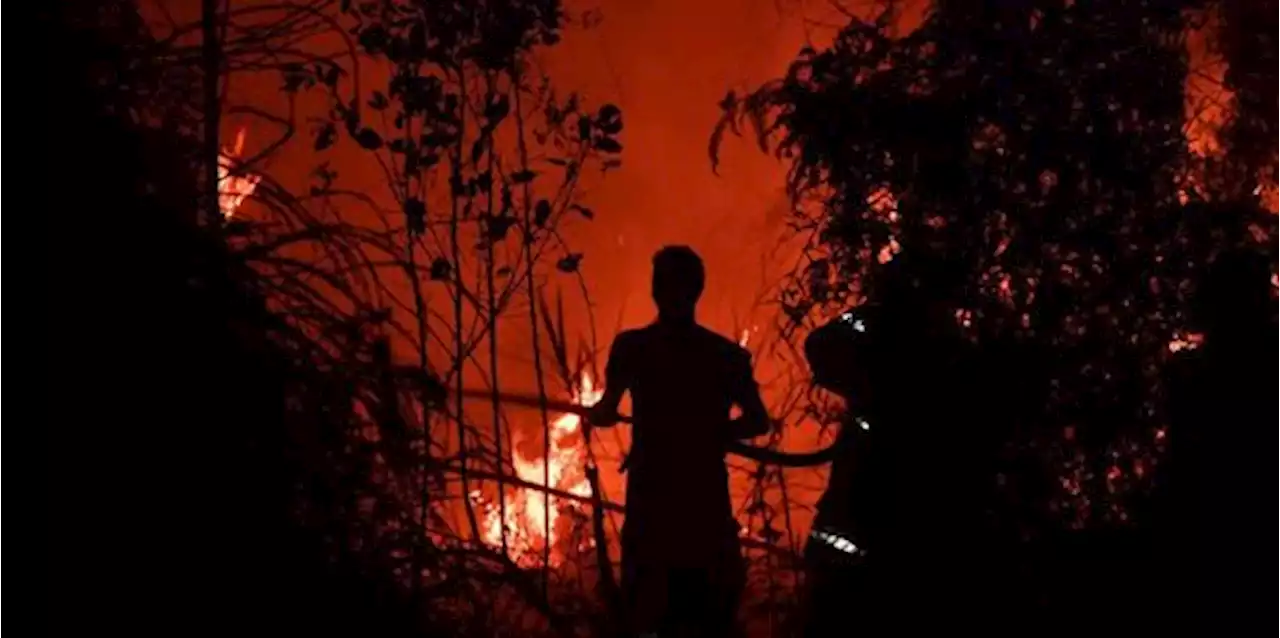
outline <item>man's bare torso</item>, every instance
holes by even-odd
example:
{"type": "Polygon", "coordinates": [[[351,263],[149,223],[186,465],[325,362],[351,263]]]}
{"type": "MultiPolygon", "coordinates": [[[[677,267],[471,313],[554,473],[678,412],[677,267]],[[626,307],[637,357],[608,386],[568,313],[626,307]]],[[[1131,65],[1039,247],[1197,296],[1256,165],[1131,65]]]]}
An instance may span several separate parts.
{"type": "Polygon", "coordinates": [[[631,395],[633,419],[632,442],[627,498],[628,522],[645,527],[645,533],[663,537],[662,528],[679,526],[681,538],[692,540],[688,534],[733,525],[724,455],[730,410],[738,396],[755,391],[749,353],[728,339],[698,325],[668,326],[657,323],[618,335],[611,353],[606,382],[626,385],[631,395]]]}

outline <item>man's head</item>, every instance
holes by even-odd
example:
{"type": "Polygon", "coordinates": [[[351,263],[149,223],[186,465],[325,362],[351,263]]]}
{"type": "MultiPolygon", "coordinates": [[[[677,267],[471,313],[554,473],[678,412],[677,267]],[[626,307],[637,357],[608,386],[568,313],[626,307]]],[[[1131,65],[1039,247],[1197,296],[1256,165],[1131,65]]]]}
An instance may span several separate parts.
{"type": "Polygon", "coordinates": [[[692,249],[686,246],[665,246],[653,256],[652,296],[661,316],[673,319],[692,319],[696,305],[705,285],[705,272],[702,260],[692,249]]]}

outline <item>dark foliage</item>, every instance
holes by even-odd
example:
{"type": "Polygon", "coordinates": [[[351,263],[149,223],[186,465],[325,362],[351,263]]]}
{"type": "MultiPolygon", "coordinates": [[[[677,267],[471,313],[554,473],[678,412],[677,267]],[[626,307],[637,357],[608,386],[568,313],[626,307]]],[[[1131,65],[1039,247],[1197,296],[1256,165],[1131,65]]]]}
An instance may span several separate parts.
{"type": "MultiPolygon", "coordinates": [[[[1057,619],[1058,631],[1156,632],[1164,588],[1149,494],[1167,481],[1168,441],[1190,436],[1191,427],[1171,430],[1169,371],[1187,334],[1199,330],[1190,303],[1207,269],[1223,253],[1252,255],[1275,272],[1276,220],[1257,193],[1274,182],[1274,102],[1262,63],[1274,48],[1274,17],[1248,22],[1254,6],[1172,1],[1075,2],[936,2],[921,28],[899,39],[889,35],[890,12],[867,21],[853,17],[826,50],[805,49],[785,76],[743,97],[730,93],[711,143],[712,162],[724,132],[755,134],[761,147],[789,160],[796,230],[814,238],[812,257],[784,295],[784,310],[798,324],[867,301],[888,310],[899,328],[912,303],[900,290],[926,290],[932,304],[950,309],[914,329],[894,329],[879,354],[859,361],[871,378],[870,411],[911,431],[902,453],[919,460],[890,484],[915,484],[917,497],[954,486],[957,470],[984,472],[1000,497],[985,504],[1007,539],[989,548],[983,602],[1018,611],[981,617],[1057,619]],[[1206,158],[1190,153],[1184,129],[1186,34],[1211,10],[1225,12],[1220,40],[1234,64],[1226,79],[1237,98],[1225,131],[1224,153],[1206,158]],[[926,336],[954,329],[974,346],[974,360],[960,366],[943,345],[921,348],[926,336]],[[921,401],[957,405],[955,410],[930,412],[921,401]],[[1015,539],[1037,539],[1014,558],[1015,539]],[[1107,609],[1105,601],[1124,596],[1124,608],[1107,609]],[[942,428],[967,429],[961,442],[942,428]]],[[[980,522],[959,520],[955,507],[937,507],[931,528],[962,539],[980,522]]],[[[1254,277],[1232,296],[1272,296],[1264,277],[1254,277]]],[[[1272,301],[1251,311],[1275,333],[1272,301]]]]}
{"type": "MultiPolygon", "coordinates": [[[[1065,525],[1118,520],[1107,468],[1134,443],[1146,447],[1165,420],[1159,369],[1170,357],[1170,341],[1190,328],[1188,303],[1198,277],[1221,249],[1235,247],[1272,255],[1275,221],[1250,190],[1227,189],[1188,152],[1183,129],[1183,79],[1187,72],[1183,35],[1196,5],[1182,2],[954,3],[938,3],[921,29],[893,40],[880,22],[851,21],[826,51],[805,50],[786,76],[741,100],[730,96],[721,132],[749,124],[791,162],[790,185],[797,199],[818,198],[820,206],[800,206],[797,229],[814,233],[822,249],[786,296],[794,318],[880,295],[881,263],[893,255],[961,274],[950,288],[934,291],[950,303],[970,337],[983,345],[1005,340],[1042,347],[1051,353],[1050,400],[1033,419],[1052,439],[1067,431],[1076,442],[1087,466],[1070,470],[1072,486],[1051,506],[1065,525]]],[[[1215,161],[1226,164],[1247,161],[1245,150],[1215,161]]],[[[1237,121],[1264,119],[1268,114],[1245,111],[1237,121]]]]}
{"type": "MultiPolygon", "coordinates": [[[[591,474],[595,556],[581,556],[588,579],[551,570],[551,545],[540,546],[541,570],[531,549],[510,550],[518,529],[490,537],[485,515],[506,519],[512,474],[511,428],[499,403],[498,325],[522,304],[533,343],[534,372],[540,395],[546,396],[544,372],[558,367],[566,384],[577,387],[563,349],[543,360],[541,330],[554,328],[538,306],[546,278],[578,274],[583,255],[565,247],[557,229],[566,219],[592,219],[593,213],[577,201],[579,179],[592,166],[607,171],[620,165],[622,112],[612,104],[588,111],[576,94],[560,97],[528,61],[533,48],[557,43],[563,12],[559,2],[421,2],[343,3],[336,17],[357,43],[362,56],[338,70],[297,68],[285,77],[302,78],[286,88],[323,88],[330,105],[329,120],[317,126],[315,148],[322,152],[340,141],[342,131],[384,169],[385,185],[403,213],[383,216],[380,242],[371,252],[389,254],[395,266],[370,275],[394,283],[388,290],[410,291],[400,309],[384,309],[393,324],[404,327],[389,349],[421,371],[432,370],[435,393],[406,392],[402,401],[423,418],[398,436],[389,436],[383,419],[372,425],[377,453],[367,470],[378,477],[378,487],[361,497],[377,503],[358,542],[388,557],[398,580],[419,593],[424,587],[471,616],[461,632],[508,631],[581,631],[562,619],[567,613],[607,621],[586,588],[597,581],[607,600],[611,582],[600,488],[591,474]],[[480,348],[489,350],[481,370],[490,391],[491,424],[475,423],[479,403],[464,403],[465,368],[480,348]],[[387,79],[348,87],[336,81],[340,72],[355,78],[373,69],[387,79]],[[387,529],[400,539],[388,544],[387,529]]],[[[550,423],[543,405],[543,455],[550,454],[550,423]]],[[[534,531],[542,538],[553,536],[547,528],[534,531]]]]}
{"type": "MultiPolygon", "coordinates": [[[[327,546],[323,521],[302,525],[300,489],[316,502],[342,471],[323,438],[351,422],[345,379],[316,364],[318,349],[267,311],[255,274],[232,257],[214,232],[196,226],[196,144],[176,129],[155,129],[140,112],[164,113],[163,105],[150,101],[165,73],[141,53],[153,46],[129,2],[51,4],[41,23],[50,42],[60,42],[47,72],[48,139],[42,146],[41,190],[60,195],[43,199],[36,209],[49,223],[47,267],[54,287],[48,305],[50,394],[38,412],[48,436],[51,602],[44,622],[54,636],[114,632],[136,635],[397,635],[428,632],[427,622],[367,562],[327,546]],[[75,149],[75,162],[67,163],[66,149],[75,149]]],[[[190,114],[165,113],[188,123],[190,114]]]]}
{"type": "Polygon", "coordinates": [[[1228,66],[1224,78],[1226,88],[1233,93],[1235,111],[1227,129],[1227,142],[1240,170],[1242,187],[1247,188],[1261,175],[1276,180],[1277,96],[1271,88],[1277,84],[1277,6],[1274,0],[1224,0],[1217,6],[1220,25],[1218,42],[1228,66]]]}

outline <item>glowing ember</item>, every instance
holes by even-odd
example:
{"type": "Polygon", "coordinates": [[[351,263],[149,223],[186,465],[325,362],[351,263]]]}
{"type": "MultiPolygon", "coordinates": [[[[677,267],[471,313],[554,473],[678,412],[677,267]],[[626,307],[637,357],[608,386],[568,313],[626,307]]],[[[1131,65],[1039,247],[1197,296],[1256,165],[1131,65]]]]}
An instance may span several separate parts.
{"type": "MultiPolygon", "coordinates": [[[[519,487],[508,490],[505,524],[509,557],[520,566],[531,567],[540,563],[543,549],[549,544],[552,549],[551,562],[554,567],[564,557],[556,551],[559,538],[558,522],[567,509],[581,509],[580,502],[546,497],[540,490],[519,487]],[[544,536],[547,529],[551,531],[549,541],[544,536]]],[[[581,417],[575,414],[564,414],[550,423],[550,450],[548,459],[526,458],[519,452],[519,440],[511,457],[517,478],[528,483],[543,485],[544,471],[552,488],[583,497],[591,495],[584,471],[587,440],[581,434],[581,417]]],[[[502,547],[503,522],[501,509],[498,504],[486,501],[476,492],[471,496],[483,509],[482,537],[485,543],[494,547],[502,547]]],[[[573,392],[572,400],[576,405],[590,406],[600,400],[603,392],[595,387],[590,376],[584,372],[577,388],[573,392]]]]}
{"type": "Polygon", "coordinates": [[[1202,344],[1204,338],[1202,334],[1196,333],[1178,334],[1168,345],[1169,351],[1175,353],[1185,350],[1191,350],[1196,348],[1202,344]]]}
{"type": "Polygon", "coordinates": [[[1260,202],[1264,209],[1274,214],[1280,214],[1280,187],[1273,178],[1264,174],[1259,176],[1259,183],[1252,193],[1259,198],[1260,202]]]}
{"type": "MultiPolygon", "coordinates": [[[[895,226],[899,220],[898,201],[895,195],[885,187],[877,188],[866,200],[871,211],[879,215],[891,226],[895,226]]],[[[877,255],[878,263],[883,264],[892,260],[894,256],[902,250],[895,234],[890,236],[889,240],[879,251],[877,255]]]]}
{"type": "Polygon", "coordinates": [[[234,147],[230,149],[224,148],[219,156],[218,171],[219,197],[219,207],[225,219],[232,220],[242,202],[254,192],[261,178],[257,175],[248,174],[236,175],[231,174],[237,163],[242,153],[246,132],[242,127],[237,133],[234,147]]]}

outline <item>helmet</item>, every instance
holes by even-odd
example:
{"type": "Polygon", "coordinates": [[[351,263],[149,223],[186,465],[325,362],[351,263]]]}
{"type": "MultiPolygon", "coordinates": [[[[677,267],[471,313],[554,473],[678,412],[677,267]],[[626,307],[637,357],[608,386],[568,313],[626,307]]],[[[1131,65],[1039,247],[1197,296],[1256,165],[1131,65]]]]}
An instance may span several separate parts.
{"type": "Polygon", "coordinates": [[[848,399],[863,385],[866,349],[869,342],[870,316],[866,308],[859,307],[847,310],[834,319],[817,328],[808,335],[804,343],[804,352],[816,385],[848,399]]]}

